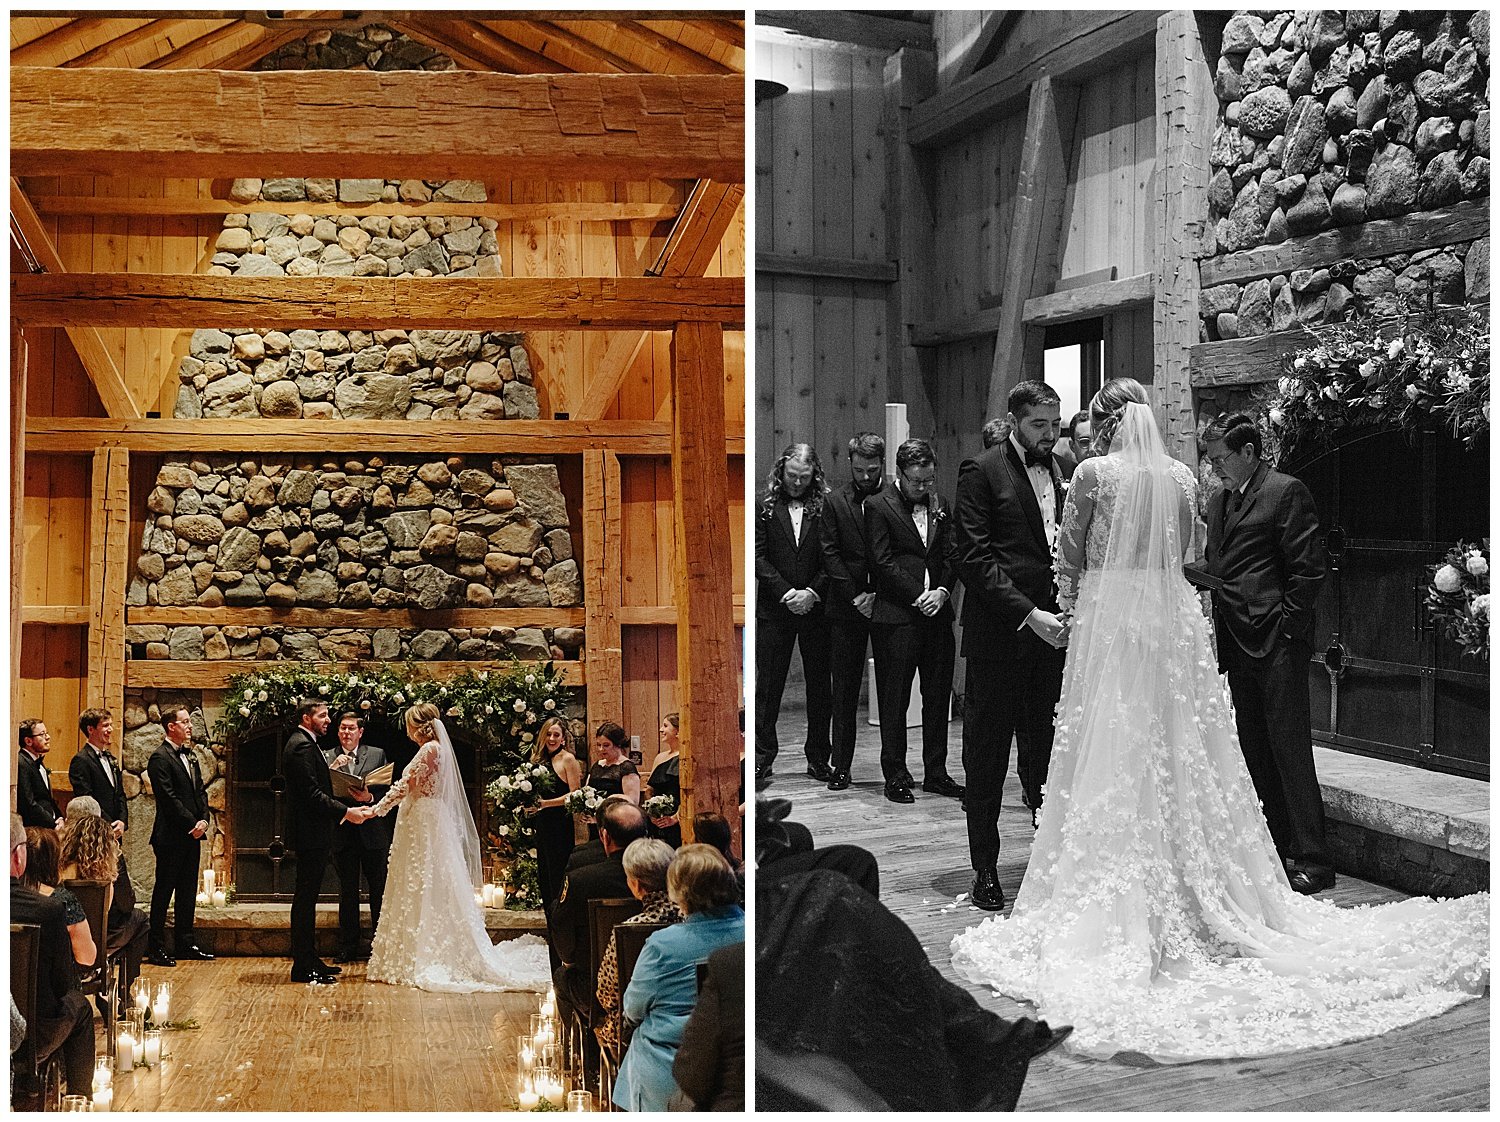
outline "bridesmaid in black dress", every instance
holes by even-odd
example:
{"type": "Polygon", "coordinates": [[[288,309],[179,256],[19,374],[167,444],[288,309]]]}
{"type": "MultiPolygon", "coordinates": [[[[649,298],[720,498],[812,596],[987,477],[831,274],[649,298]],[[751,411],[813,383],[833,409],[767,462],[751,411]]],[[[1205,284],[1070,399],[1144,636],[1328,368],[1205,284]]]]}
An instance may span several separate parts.
{"type": "Polygon", "coordinates": [[[555,778],[542,793],[543,797],[535,808],[527,808],[535,826],[539,878],[544,910],[549,916],[564,879],[567,862],[574,845],[574,821],[563,805],[568,793],[582,786],[582,766],[574,754],[572,737],[565,721],[553,716],[543,722],[533,749],[532,763],[547,763],[555,778]]]}
{"type": "Polygon", "coordinates": [[[638,806],[641,800],[641,780],[638,770],[626,753],[629,739],[623,727],[613,722],[605,721],[597,727],[594,743],[596,758],[588,773],[587,784],[603,797],[622,795],[638,806]]]}
{"type": "MultiPolygon", "coordinates": [[[[650,796],[669,795],[680,806],[680,716],[674,711],[664,717],[659,728],[660,744],[648,781],[650,796]]],[[[674,811],[671,815],[651,819],[654,834],[675,848],[680,847],[682,840],[681,828],[678,818],[678,812],[674,811]]]]}

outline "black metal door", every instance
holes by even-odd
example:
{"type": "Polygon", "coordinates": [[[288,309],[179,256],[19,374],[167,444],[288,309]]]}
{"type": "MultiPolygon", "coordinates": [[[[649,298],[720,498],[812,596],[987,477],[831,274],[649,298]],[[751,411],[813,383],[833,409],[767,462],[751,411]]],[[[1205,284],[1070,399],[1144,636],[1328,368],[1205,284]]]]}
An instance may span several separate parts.
{"type": "Polygon", "coordinates": [[[1428,429],[1411,442],[1399,431],[1361,432],[1341,442],[1329,452],[1288,469],[1308,484],[1316,501],[1328,551],[1329,573],[1318,602],[1315,662],[1311,672],[1314,739],[1356,753],[1392,759],[1435,770],[1488,778],[1488,664],[1461,653],[1433,628],[1424,605],[1428,566],[1438,561],[1457,540],[1488,536],[1488,439],[1469,451],[1448,435],[1428,429]]]}

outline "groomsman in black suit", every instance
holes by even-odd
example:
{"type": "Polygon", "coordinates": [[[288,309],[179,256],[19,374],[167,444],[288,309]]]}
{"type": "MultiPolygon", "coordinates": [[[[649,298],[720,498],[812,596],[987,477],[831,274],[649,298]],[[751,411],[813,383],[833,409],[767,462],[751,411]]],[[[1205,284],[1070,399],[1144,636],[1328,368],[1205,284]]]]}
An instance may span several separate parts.
{"type": "Polygon", "coordinates": [[[191,745],[191,721],[188,709],[179,707],[164,711],[165,739],[148,761],[147,772],[155,798],[156,810],[150,843],[157,858],[150,913],[149,947],[144,961],[159,966],[175,966],[177,959],[210,960],[215,956],[197,946],[193,930],[202,838],[208,829],[208,807],[200,767],[191,745]],[[166,950],[165,932],[166,912],[170,902],[174,918],[174,954],[166,950]]]}
{"type": "Polygon", "coordinates": [[[1261,459],[1263,440],[1253,421],[1243,413],[1218,420],[1205,431],[1207,457],[1224,488],[1209,502],[1207,572],[1225,582],[1212,596],[1219,666],[1228,676],[1242,750],[1278,851],[1286,863],[1292,887],[1305,895],[1333,886],[1335,877],[1324,833],[1324,811],[1312,753],[1309,684],[1316,597],[1325,574],[1325,561],[1315,504],[1303,482],[1270,469],[1261,459]]]}
{"type": "Polygon", "coordinates": [[[809,444],[792,444],[783,451],[770,475],[767,493],[757,513],[755,539],[756,597],[756,777],[769,777],[778,749],[776,725],[794,645],[800,646],[806,686],[807,732],[804,746],[808,776],[823,782],[829,781],[831,702],[829,636],[823,603],[828,591],[828,577],[824,569],[820,521],[827,489],[818,457],[809,444]]]}
{"type": "Polygon", "coordinates": [[[954,586],[952,518],[935,493],[936,463],[929,443],[911,438],[897,449],[897,480],[865,503],[866,533],[876,597],[871,619],[881,737],[881,762],[887,800],[912,804],[914,781],[906,767],[907,738],[906,715],[914,676],[920,673],[922,704],[924,791],[961,798],[966,790],[947,774],[947,728],[950,712],[955,653],[951,591],[954,586]]]}
{"type": "Polygon", "coordinates": [[[999,852],[998,815],[1014,737],[1023,804],[1031,809],[1034,827],[1052,751],[1054,711],[1060,693],[1066,641],[1052,572],[1052,551],[1062,510],[1066,465],[1052,452],[1060,435],[1060,403],[1056,392],[1041,381],[1022,381],[1008,396],[1010,432],[1004,441],[960,465],[956,502],[957,566],[965,587],[962,652],[967,661],[962,754],[970,791],[966,803],[971,862],[976,874],[971,902],[989,911],[1005,906],[996,868],[999,852]]]}
{"type": "Polygon", "coordinates": [[[848,446],[852,478],[849,483],[827,496],[821,519],[824,566],[829,578],[826,613],[829,621],[833,716],[830,790],[844,790],[850,786],[860,688],[864,675],[875,591],[868,563],[864,521],[864,503],[882,488],[885,442],[878,434],[863,431],[850,439],[848,446]]]}
{"type": "Polygon", "coordinates": [[[52,794],[49,772],[43,761],[50,742],[50,734],[42,720],[33,718],[20,721],[18,738],[19,746],[17,765],[17,809],[25,826],[43,828],[61,829],[63,820],[52,794]]]}
{"type": "Polygon", "coordinates": [[[322,962],[316,951],[316,904],[334,841],[334,828],[344,821],[358,826],[369,818],[368,807],[348,807],[333,798],[328,766],[317,741],[328,730],[330,720],[326,702],[304,700],[296,709],[298,725],[284,745],[282,766],[288,799],[288,842],[296,857],[295,884],[290,918],[293,983],[334,984],[342,967],[322,962]]]}
{"type": "MultiPolygon", "coordinates": [[[[369,948],[360,943],[360,879],[362,873],[368,888],[373,932],[378,928],[386,880],[389,849],[392,841],[394,816],[389,815],[334,830],[333,857],[340,883],[340,947],[335,961],[351,962],[369,959],[369,948]]],[[[364,722],[355,712],[344,712],[340,717],[337,730],[338,749],[323,752],[330,767],[363,777],[384,766],[387,761],[382,749],[363,743],[364,722]]],[[[368,799],[379,798],[388,787],[370,787],[368,799]]],[[[340,800],[348,807],[356,803],[340,800]]]]}
{"type": "Polygon", "coordinates": [[[123,785],[123,774],[118,761],[111,753],[113,730],[112,716],[108,710],[90,707],[81,713],[77,724],[86,741],[70,761],[68,772],[74,797],[91,796],[100,804],[102,818],[111,825],[116,837],[122,836],[128,824],[128,807],[123,785]]]}

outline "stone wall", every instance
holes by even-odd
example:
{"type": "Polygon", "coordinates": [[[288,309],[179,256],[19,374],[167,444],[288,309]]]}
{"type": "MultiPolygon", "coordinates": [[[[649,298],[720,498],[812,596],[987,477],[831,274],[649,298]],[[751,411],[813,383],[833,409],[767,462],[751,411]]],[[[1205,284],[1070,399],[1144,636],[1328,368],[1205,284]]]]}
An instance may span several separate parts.
{"type": "Polygon", "coordinates": [[[259,71],[323,69],[367,69],[380,72],[405,70],[447,71],[457,69],[452,59],[436,50],[398,33],[377,22],[352,33],[340,30],[319,30],[279,48],[256,63],[252,69],[259,71]]]}

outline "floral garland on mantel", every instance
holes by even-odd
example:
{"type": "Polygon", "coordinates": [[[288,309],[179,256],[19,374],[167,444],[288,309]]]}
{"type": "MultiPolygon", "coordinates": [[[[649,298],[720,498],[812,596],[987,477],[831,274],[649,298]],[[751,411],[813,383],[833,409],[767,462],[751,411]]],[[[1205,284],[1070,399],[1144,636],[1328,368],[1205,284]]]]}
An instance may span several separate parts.
{"type": "MultiPolygon", "coordinates": [[[[570,697],[561,669],[550,663],[514,663],[501,670],[468,670],[443,682],[422,676],[418,664],[367,664],[340,672],[325,672],[310,664],[291,663],[235,675],[229,680],[223,714],[213,727],[216,740],[225,741],[277,721],[289,721],[297,705],[307,697],[326,701],[332,714],[353,710],[369,719],[401,726],[405,709],[424,700],[436,704],[453,724],[484,744],[483,769],[488,777],[509,772],[529,757],[540,724],[550,716],[564,716],[570,697]]],[[[501,833],[490,832],[486,840],[494,856],[506,866],[507,908],[540,908],[534,830],[525,820],[501,833]]]]}
{"type": "Polygon", "coordinates": [[[1388,322],[1383,336],[1381,322],[1367,318],[1317,329],[1317,344],[1283,356],[1281,377],[1257,398],[1272,463],[1284,463],[1293,453],[1326,445],[1341,428],[1359,426],[1397,428],[1414,435],[1430,417],[1470,447],[1489,430],[1490,330],[1486,308],[1469,304],[1461,308],[1425,312],[1407,319],[1404,333],[1392,336],[1388,322]]]}
{"type": "Polygon", "coordinates": [[[1461,541],[1450,549],[1442,562],[1428,568],[1430,584],[1426,603],[1435,625],[1459,647],[1463,655],[1488,661],[1489,605],[1489,538],[1484,538],[1477,545],[1461,541]]]}

